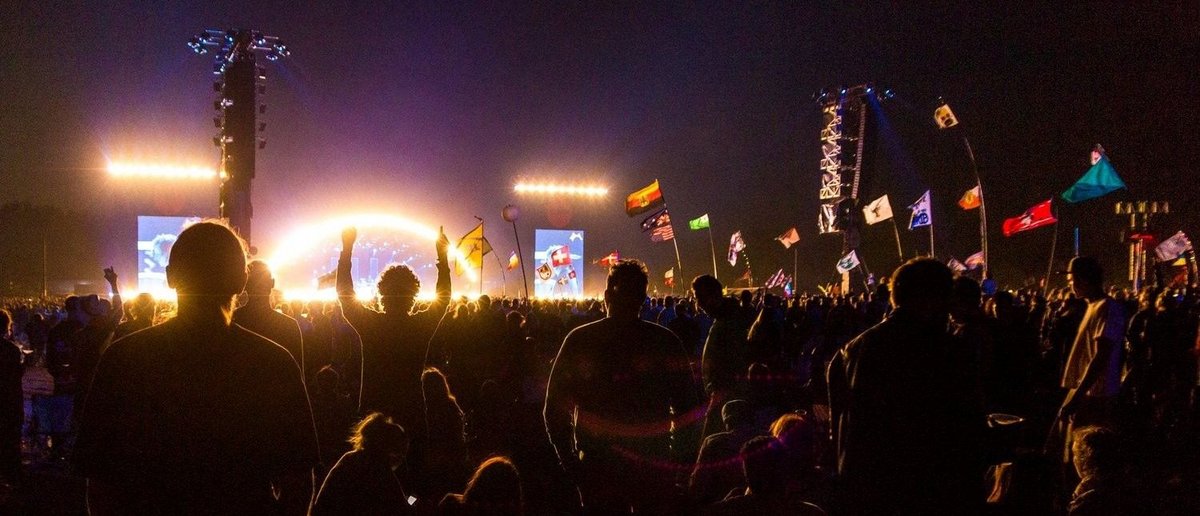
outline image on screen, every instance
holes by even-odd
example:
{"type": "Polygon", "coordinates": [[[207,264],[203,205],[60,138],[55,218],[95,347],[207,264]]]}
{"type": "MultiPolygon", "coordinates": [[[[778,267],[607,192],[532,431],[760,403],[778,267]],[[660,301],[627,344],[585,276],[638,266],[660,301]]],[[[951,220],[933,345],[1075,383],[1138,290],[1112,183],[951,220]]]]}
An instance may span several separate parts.
{"type": "Polygon", "coordinates": [[[534,274],[535,297],[580,297],[583,292],[583,277],[586,262],[584,258],[584,231],[579,230],[536,229],[535,233],[534,274]]]}
{"type": "Polygon", "coordinates": [[[138,290],[145,292],[166,289],[166,270],[171,248],[180,233],[188,225],[201,219],[198,217],[138,216],[138,235],[137,242],[138,264],[138,290]]]}

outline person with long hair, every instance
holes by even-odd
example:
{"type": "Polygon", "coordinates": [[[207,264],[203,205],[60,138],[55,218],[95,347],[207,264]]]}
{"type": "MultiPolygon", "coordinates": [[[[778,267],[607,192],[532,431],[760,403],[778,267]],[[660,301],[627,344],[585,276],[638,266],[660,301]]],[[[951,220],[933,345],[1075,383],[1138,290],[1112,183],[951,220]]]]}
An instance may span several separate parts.
{"type": "Polygon", "coordinates": [[[476,470],[468,482],[465,491],[461,494],[451,493],[446,495],[438,505],[438,513],[447,516],[484,514],[501,516],[506,515],[516,516],[525,514],[523,491],[517,467],[506,457],[498,456],[487,459],[476,470]]]}
{"type": "Polygon", "coordinates": [[[422,386],[426,407],[427,436],[424,440],[414,444],[412,466],[414,477],[414,487],[418,497],[431,501],[439,500],[446,494],[460,488],[468,473],[466,441],[464,427],[464,415],[449,387],[446,377],[437,368],[426,368],[421,375],[422,386]]]}
{"type": "Polygon", "coordinates": [[[313,516],[349,514],[412,514],[413,510],[411,506],[415,499],[409,497],[395,471],[404,463],[409,447],[409,438],[404,428],[379,412],[373,412],[362,419],[354,428],[350,440],[352,450],[344,454],[329,472],[320,489],[311,513],[313,516]]]}

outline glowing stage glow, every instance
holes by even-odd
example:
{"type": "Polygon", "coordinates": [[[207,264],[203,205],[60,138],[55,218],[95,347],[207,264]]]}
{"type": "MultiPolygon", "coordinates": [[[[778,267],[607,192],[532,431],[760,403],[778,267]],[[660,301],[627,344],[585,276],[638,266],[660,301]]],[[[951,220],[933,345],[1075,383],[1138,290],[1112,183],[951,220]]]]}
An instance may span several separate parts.
{"type": "Polygon", "coordinates": [[[212,168],[199,166],[185,166],[162,164],[142,164],[115,162],[108,162],[107,167],[108,173],[112,176],[122,178],[143,178],[166,179],[197,180],[206,180],[218,177],[218,172],[212,168]]]}
{"type": "Polygon", "coordinates": [[[608,195],[608,188],[603,186],[593,185],[578,185],[551,183],[518,182],[513,188],[516,193],[592,197],[602,197],[608,195]]]}
{"type": "MultiPolygon", "coordinates": [[[[267,260],[268,266],[274,271],[278,271],[292,264],[295,259],[321,243],[323,239],[339,240],[341,232],[345,227],[355,227],[360,231],[373,228],[394,230],[410,234],[433,243],[439,238],[437,229],[403,217],[387,214],[353,214],[330,218],[314,224],[298,227],[281,240],[267,260]]],[[[292,299],[336,300],[336,293],[333,288],[319,290],[310,288],[289,289],[284,287],[284,298],[292,299]]],[[[448,257],[458,262],[465,273],[463,277],[473,283],[478,281],[478,275],[475,270],[468,266],[464,256],[451,244],[448,250],[448,257]]],[[[433,297],[434,284],[424,285],[418,299],[433,297]]],[[[359,289],[355,293],[360,299],[367,300],[374,298],[374,291],[359,289]]]]}

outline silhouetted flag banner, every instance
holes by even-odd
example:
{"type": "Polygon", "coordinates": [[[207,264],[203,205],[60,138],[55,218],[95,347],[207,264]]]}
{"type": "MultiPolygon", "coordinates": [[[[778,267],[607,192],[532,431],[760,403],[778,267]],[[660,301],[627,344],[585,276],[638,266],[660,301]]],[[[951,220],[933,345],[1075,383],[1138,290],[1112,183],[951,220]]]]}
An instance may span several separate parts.
{"type": "Polygon", "coordinates": [[[656,180],[648,186],[634,192],[627,197],[626,210],[628,216],[632,217],[650,210],[665,203],[660,189],[658,180],[656,180]]]}
{"type": "Polygon", "coordinates": [[[1076,203],[1096,198],[1126,187],[1107,158],[1102,147],[1098,143],[1092,152],[1091,160],[1092,166],[1076,183],[1062,193],[1062,198],[1071,203],[1076,203]]]}
{"type": "Polygon", "coordinates": [[[776,238],[786,249],[790,249],[791,246],[799,242],[800,239],[797,228],[793,227],[776,238]]]}
{"type": "Polygon", "coordinates": [[[963,210],[969,210],[977,208],[981,206],[980,186],[978,185],[966,191],[957,203],[963,210]]]}
{"type": "Polygon", "coordinates": [[[1056,223],[1057,221],[1053,214],[1051,200],[1047,200],[1032,207],[1025,211],[1021,216],[1010,218],[1004,221],[1002,229],[1005,236],[1008,237],[1016,233],[1056,223]]]}
{"type": "Polygon", "coordinates": [[[731,237],[728,254],[728,260],[731,266],[736,266],[738,253],[745,249],[746,246],[743,239],[740,231],[736,231],[731,237]]]}

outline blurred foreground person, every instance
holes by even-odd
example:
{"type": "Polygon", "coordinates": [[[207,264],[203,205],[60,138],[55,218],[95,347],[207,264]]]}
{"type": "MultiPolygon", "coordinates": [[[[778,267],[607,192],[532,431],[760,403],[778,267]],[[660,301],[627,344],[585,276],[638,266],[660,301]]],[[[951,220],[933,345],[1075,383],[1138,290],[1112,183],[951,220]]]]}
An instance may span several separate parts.
{"type": "Polygon", "coordinates": [[[507,457],[492,457],[482,463],[476,470],[469,481],[463,494],[448,493],[438,505],[438,514],[449,516],[517,516],[525,514],[523,490],[516,466],[507,457]]]}
{"type": "Polygon", "coordinates": [[[544,410],[546,429],[564,470],[578,485],[586,512],[595,514],[638,513],[676,513],[678,508],[674,475],[694,462],[703,410],[687,356],[679,340],[665,328],[639,319],[639,311],[646,297],[647,271],[639,261],[620,261],[610,269],[604,296],[608,311],[605,319],[581,326],[567,335],[555,360],[547,388],[544,410]]]}
{"type": "Polygon", "coordinates": [[[931,259],[912,259],[893,274],[891,297],[895,308],[891,316],[842,347],[834,356],[827,373],[833,429],[845,514],[975,514],[982,506],[981,480],[984,472],[982,440],[986,426],[971,347],[949,333],[948,322],[953,284],[952,272],[944,265],[931,259]]]}
{"type": "Polygon", "coordinates": [[[184,229],[172,249],[167,274],[168,285],[178,293],[177,317],[114,342],[102,357],[80,419],[80,430],[73,460],[80,473],[88,479],[88,505],[93,514],[198,514],[267,513],[304,514],[312,495],[311,470],[319,460],[313,422],[299,368],[286,349],[231,323],[234,296],[243,290],[247,275],[243,243],[227,226],[212,222],[201,222],[184,229]]]}
{"type": "Polygon", "coordinates": [[[350,439],[353,449],[342,456],[330,471],[321,488],[312,511],[312,516],[381,514],[400,515],[413,513],[412,504],[416,500],[409,497],[395,472],[406,460],[409,447],[409,439],[404,429],[380,413],[374,411],[357,424],[350,439]]]}

